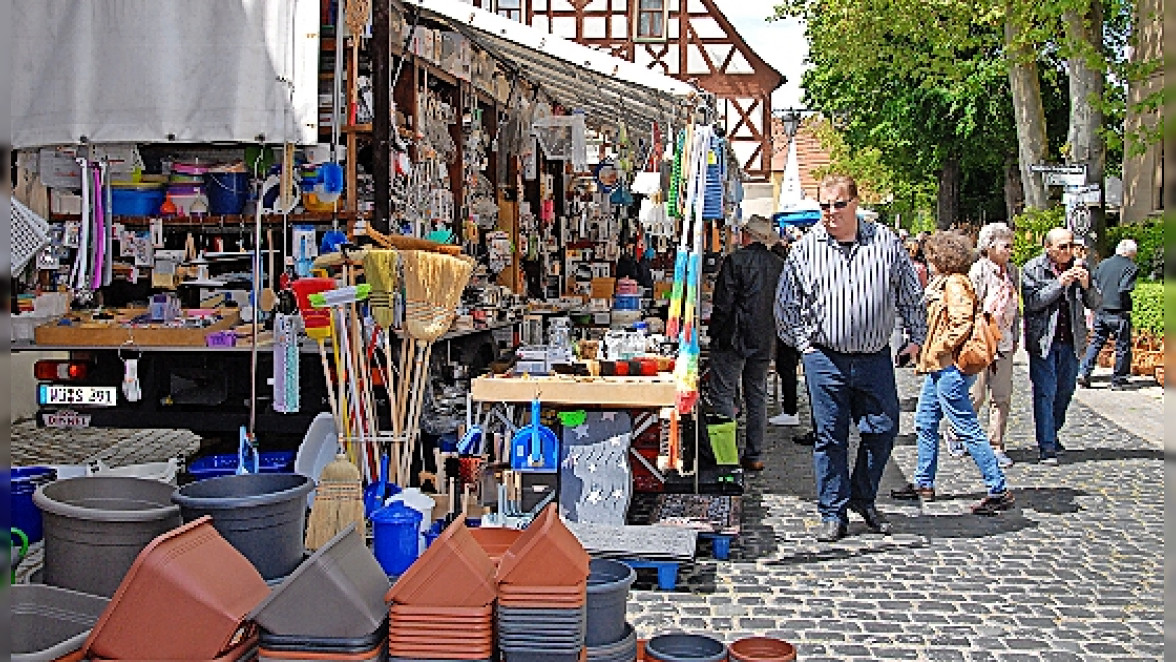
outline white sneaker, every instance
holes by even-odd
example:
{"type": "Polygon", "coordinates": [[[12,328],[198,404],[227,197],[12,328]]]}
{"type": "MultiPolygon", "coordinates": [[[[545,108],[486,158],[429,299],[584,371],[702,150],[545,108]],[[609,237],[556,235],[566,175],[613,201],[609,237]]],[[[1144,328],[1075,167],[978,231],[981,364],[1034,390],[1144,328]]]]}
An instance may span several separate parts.
{"type": "Polygon", "coordinates": [[[998,465],[1001,469],[1005,469],[1014,465],[1014,461],[1003,451],[995,451],[994,455],[995,455],[998,465]]]}
{"type": "Polygon", "coordinates": [[[788,414],[783,412],[775,416],[768,419],[769,423],[781,426],[797,426],[801,423],[797,414],[788,414]]]}
{"type": "Polygon", "coordinates": [[[949,454],[953,457],[960,458],[967,455],[967,450],[965,444],[961,438],[955,435],[953,431],[949,429],[944,433],[943,438],[949,454]]]}

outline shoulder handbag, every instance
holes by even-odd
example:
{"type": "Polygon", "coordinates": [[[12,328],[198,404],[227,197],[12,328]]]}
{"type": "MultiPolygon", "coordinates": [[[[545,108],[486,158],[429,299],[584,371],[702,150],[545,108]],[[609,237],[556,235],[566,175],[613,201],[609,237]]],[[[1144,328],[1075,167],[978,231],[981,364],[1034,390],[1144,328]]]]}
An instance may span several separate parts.
{"type": "Polygon", "coordinates": [[[987,368],[994,361],[1001,336],[998,323],[992,314],[986,311],[976,295],[969,279],[966,279],[968,288],[973,294],[975,312],[971,332],[955,354],[955,365],[964,375],[975,375],[987,368]]]}

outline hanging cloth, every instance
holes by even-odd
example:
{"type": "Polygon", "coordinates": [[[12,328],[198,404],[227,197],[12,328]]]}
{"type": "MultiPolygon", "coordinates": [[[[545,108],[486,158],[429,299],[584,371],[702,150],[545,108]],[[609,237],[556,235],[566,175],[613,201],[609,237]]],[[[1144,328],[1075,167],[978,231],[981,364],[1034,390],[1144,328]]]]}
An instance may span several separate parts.
{"type": "Polygon", "coordinates": [[[724,139],[712,136],[706,158],[705,192],[702,216],[704,220],[721,220],[724,216],[723,212],[725,173],[725,158],[724,139]]]}

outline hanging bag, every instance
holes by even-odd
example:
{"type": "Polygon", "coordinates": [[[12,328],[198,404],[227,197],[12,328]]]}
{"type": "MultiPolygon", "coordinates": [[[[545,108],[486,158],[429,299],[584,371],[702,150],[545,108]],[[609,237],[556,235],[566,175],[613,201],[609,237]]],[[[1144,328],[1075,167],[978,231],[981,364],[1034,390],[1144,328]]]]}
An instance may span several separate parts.
{"type": "Polygon", "coordinates": [[[1001,334],[997,320],[977,299],[970,279],[962,278],[973,297],[975,310],[971,333],[955,353],[955,363],[960,372],[966,375],[975,375],[987,368],[995,359],[1001,334]]]}

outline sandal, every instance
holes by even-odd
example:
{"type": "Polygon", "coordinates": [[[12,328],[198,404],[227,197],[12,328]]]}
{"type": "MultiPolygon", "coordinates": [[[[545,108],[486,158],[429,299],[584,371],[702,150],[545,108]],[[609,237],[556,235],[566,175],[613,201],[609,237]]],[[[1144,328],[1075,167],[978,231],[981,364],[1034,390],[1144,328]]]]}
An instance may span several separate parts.
{"type": "Polygon", "coordinates": [[[891,490],[891,497],[895,499],[904,500],[910,500],[933,501],[935,497],[935,492],[933,488],[921,487],[917,487],[912,483],[908,483],[903,488],[895,490],[891,490]]]}

